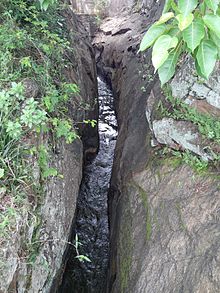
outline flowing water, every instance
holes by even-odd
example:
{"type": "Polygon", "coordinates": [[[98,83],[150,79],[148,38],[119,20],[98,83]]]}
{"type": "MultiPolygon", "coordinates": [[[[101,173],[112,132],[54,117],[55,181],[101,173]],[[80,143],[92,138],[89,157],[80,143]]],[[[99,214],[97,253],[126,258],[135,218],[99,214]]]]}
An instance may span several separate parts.
{"type": "Polygon", "coordinates": [[[107,198],[112,167],[115,146],[117,134],[117,124],[113,106],[113,99],[112,92],[102,80],[98,78],[99,90],[99,124],[100,146],[99,153],[93,161],[85,167],[83,180],[77,205],[76,218],[74,230],[74,236],[77,234],[79,241],[82,245],[79,245],[79,254],[83,255],[89,258],[91,262],[87,261],[81,262],[76,258],[76,252],[74,247],[70,256],[64,276],[63,284],[60,293],[101,293],[105,292],[106,279],[109,256],[109,237],[108,214],[107,198]]]}

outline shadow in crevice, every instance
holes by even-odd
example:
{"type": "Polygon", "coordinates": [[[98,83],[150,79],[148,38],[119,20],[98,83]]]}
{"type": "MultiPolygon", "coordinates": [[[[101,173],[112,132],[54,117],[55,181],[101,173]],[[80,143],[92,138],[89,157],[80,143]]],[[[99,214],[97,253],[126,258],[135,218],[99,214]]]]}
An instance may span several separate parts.
{"type": "Polygon", "coordinates": [[[68,259],[61,286],[58,291],[60,293],[101,293],[105,292],[107,277],[107,272],[109,261],[109,232],[108,209],[108,196],[109,184],[111,176],[114,152],[117,135],[117,125],[113,103],[113,96],[111,90],[104,81],[98,78],[99,90],[99,127],[100,145],[98,154],[94,159],[85,165],[83,178],[77,204],[75,221],[73,226],[71,242],[74,244],[75,235],[77,234],[81,245],[79,245],[79,253],[88,257],[91,261],[80,262],[76,257],[77,256],[75,247],[72,244],[67,255],[68,259]]]}

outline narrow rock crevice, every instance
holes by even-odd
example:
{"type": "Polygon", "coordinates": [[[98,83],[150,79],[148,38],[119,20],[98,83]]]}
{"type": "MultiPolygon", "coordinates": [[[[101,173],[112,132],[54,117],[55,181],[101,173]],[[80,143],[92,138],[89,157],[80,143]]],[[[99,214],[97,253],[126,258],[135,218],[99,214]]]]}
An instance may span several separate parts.
{"type": "MultiPolygon", "coordinates": [[[[204,289],[213,293],[220,291],[215,279],[219,269],[214,261],[215,253],[219,253],[219,195],[217,179],[209,176],[201,178],[190,168],[184,165],[172,166],[173,159],[162,157],[156,152],[166,145],[183,152],[185,145],[195,153],[205,155],[198,142],[189,130],[197,131],[195,125],[186,121],[169,120],[166,127],[167,118],[161,118],[157,106],[159,101],[167,102],[151,63],[151,53],[137,54],[142,32],[161,16],[163,4],[156,1],[149,1],[149,10],[147,14],[134,13],[117,16],[106,20],[96,34],[93,43],[96,51],[97,71],[111,86],[114,98],[107,92],[115,109],[118,125],[118,136],[115,151],[113,166],[112,162],[115,139],[111,142],[105,130],[116,130],[116,124],[111,122],[111,115],[102,115],[106,105],[100,105],[100,126],[107,119],[108,128],[100,129],[100,150],[98,156],[85,168],[84,177],[79,198],[73,236],[77,234],[82,245],[80,252],[90,258],[92,262],[81,263],[75,258],[76,254],[73,248],[65,273],[62,292],[109,293],[200,292],[204,289]],[[209,269],[212,275],[206,274],[209,269]],[[189,140],[194,146],[189,145],[189,140]],[[210,236],[209,231],[214,232],[210,236]],[[108,242],[110,239],[110,251],[108,242]],[[211,242],[207,243],[209,237],[211,242]]],[[[173,92],[180,87],[184,80],[177,73],[172,82],[173,92]]],[[[195,100],[201,87],[196,86],[196,95],[194,83],[187,88],[187,95],[193,92],[195,100]]],[[[187,74],[180,72],[189,79],[187,74]]]]}
{"type": "Polygon", "coordinates": [[[80,244],[78,248],[78,253],[89,258],[92,261],[80,261],[77,257],[76,249],[73,245],[69,252],[68,260],[63,279],[62,285],[59,291],[61,293],[81,293],[85,292],[92,293],[104,293],[107,281],[107,272],[109,260],[109,234],[107,197],[111,175],[115,144],[117,135],[117,124],[114,112],[112,92],[104,81],[98,78],[99,92],[99,121],[98,125],[100,140],[100,145],[98,155],[91,161],[86,163],[83,174],[83,178],[77,203],[76,213],[71,242],[76,246],[75,239],[77,234],[80,244]]]}

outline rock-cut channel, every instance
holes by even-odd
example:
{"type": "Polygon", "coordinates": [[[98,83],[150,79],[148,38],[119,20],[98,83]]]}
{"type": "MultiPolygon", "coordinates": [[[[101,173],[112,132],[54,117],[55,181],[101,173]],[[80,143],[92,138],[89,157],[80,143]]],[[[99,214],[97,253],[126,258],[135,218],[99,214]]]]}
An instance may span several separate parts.
{"type": "Polygon", "coordinates": [[[73,229],[73,237],[72,242],[74,243],[76,233],[81,244],[78,249],[80,254],[88,257],[91,261],[80,262],[76,257],[76,252],[74,246],[70,254],[63,280],[62,287],[59,291],[61,293],[103,293],[105,290],[108,264],[109,260],[109,232],[108,209],[108,192],[111,175],[115,146],[117,135],[117,123],[114,110],[112,92],[104,81],[98,78],[99,96],[99,127],[100,145],[99,152],[94,160],[85,166],[83,180],[81,186],[77,207],[75,223],[73,229]]]}

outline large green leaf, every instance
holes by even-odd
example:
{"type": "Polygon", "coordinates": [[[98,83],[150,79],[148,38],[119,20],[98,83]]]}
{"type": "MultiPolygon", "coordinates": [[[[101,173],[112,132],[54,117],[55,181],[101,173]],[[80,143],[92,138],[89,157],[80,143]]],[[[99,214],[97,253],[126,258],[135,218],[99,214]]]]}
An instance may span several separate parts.
{"type": "Polygon", "coordinates": [[[174,17],[174,13],[172,12],[168,12],[164,14],[162,14],[162,16],[160,18],[156,23],[157,25],[162,24],[166,22],[172,18],[174,17]]]}
{"type": "Polygon", "coordinates": [[[165,3],[163,11],[163,14],[169,11],[171,7],[171,4],[172,0],[166,0],[165,3]]]}
{"type": "Polygon", "coordinates": [[[205,79],[207,78],[202,74],[202,73],[200,68],[198,64],[198,62],[195,58],[195,64],[196,70],[199,76],[205,79]]]}
{"type": "Polygon", "coordinates": [[[184,17],[188,16],[197,6],[198,4],[198,0],[179,0],[178,3],[178,7],[181,12],[181,15],[182,13],[184,17]]]}
{"type": "Polygon", "coordinates": [[[194,16],[191,12],[189,15],[185,17],[183,14],[178,14],[176,17],[176,18],[178,21],[178,26],[181,31],[185,30],[192,22],[194,18],[194,16]]]}
{"type": "Polygon", "coordinates": [[[172,37],[169,35],[161,35],[163,36],[159,37],[157,41],[155,42],[152,53],[152,62],[155,68],[155,71],[165,62],[169,55],[168,50],[176,47],[178,43],[178,38],[176,37],[172,37]]]}
{"type": "Polygon", "coordinates": [[[179,27],[173,27],[169,30],[168,31],[167,33],[171,36],[177,36],[179,38],[182,36],[178,33],[181,31],[177,28],[179,27]]]}
{"type": "Polygon", "coordinates": [[[185,42],[186,42],[188,47],[192,52],[197,48],[201,41],[204,37],[205,36],[205,32],[204,25],[202,21],[198,19],[196,19],[196,20],[192,22],[192,24],[183,31],[183,38],[185,42]]]}
{"type": "Polygon", "coordinates": [[[214,68],[215,64],[217,60],[217,56],[218,52],[217,48],[213,42],[209,40],[205,40],[203,41],[202,41],[198,49],[198,51],[196,57],[200,70],[203,76],[207,79],[208,79],[214,68]]]}
{"type": "Polygon", "coordinates": [[[161,67],[158,70],[158,72],[161,83],[162,86],[172,78],[175,72],[175,70],[179,54],[179,53],[175,51],[175,52],[170,53],[168,57],[161,67]]]}
{"type": "Polygon", "coordinates": [[[209,8],[214,11],[214,14],[216,14],[218,7],[220,1],[218,0],[205,0],[205,2],[208,8],[209,8]]]}
{"type": "Polygon", "coordinates": [[[209,15],[205,15],[203,18],[204,21],[207,27],[212,31],[220,38],[220,17],[216,15],[211,14],[209,15]]]}
{"type": "Polygon", "coordinates": [[[166,26],[163,24],[159,25],[155,25],[151,26],[144,36],[141,42],[139,51],[144,51],[148,48],[164,33],[166,29],[166,26]]]}
{"type": "Polygon", "coordinates": [[[167,34],[165,35],[160,36],[156,42],[155,43],[153,49],[153,51],[161,51],[168,50],[172,48],[175,48],[177,46],[178,42],[178,38],[176,37],[171,37],[171,36],[167,34]]]}
{"type": "Polygon", "coordinates": [[[210,34],[211,39],[215,44],[218,50],[218,60],[220,60],[220,37],[219,39],[215,33],[211,31],[210,34]]]}
{"type": "Polygon", "coordinates": [[[167,59],[169,55],[168,51],[162,51],[161,55],[158,51],[156,52],[155,50],[152,55],[152,62],[155,69],[155,73],[156,71],[167,59]]]}

